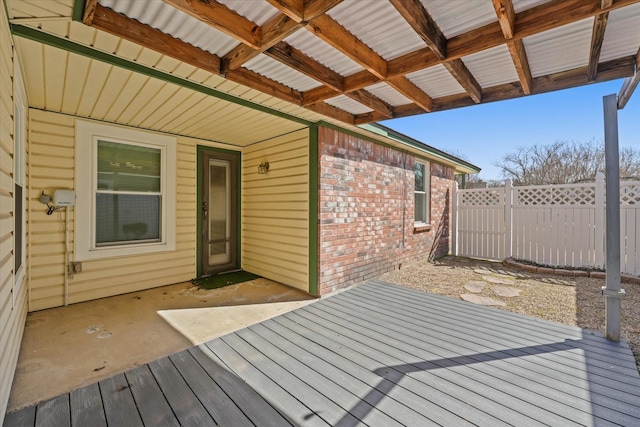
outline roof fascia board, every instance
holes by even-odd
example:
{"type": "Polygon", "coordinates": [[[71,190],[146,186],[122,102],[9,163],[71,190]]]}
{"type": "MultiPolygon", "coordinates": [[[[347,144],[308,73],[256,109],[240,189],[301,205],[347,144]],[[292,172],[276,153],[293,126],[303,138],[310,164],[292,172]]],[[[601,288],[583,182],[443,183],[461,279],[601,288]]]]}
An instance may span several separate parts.
{"type": "Polygon", "coordinates": [[[236,104],[308,126],[313,123],[309,121],[235,96],[220,91],[158,70],[120,57],[93,49],[87,46],[22,25],[10,24],[12,35],[28,39],[109,64],[177,85],[236,104]]]}
{"type": "Polygon", "coordinates": [[[439,151],[418,141],[414,140],[411,143],[411,138],[405,136],[405,138],[394,138],[379,131],[373,129],[369,129],[367,124],[358,126],[363,132],[354,131],[326,121],[320,121],[317,125],[329,128],[375,143],[407,153],[414,155],[419,154],[432,161],[437,161],[449,166],[453,166],[456,172],[461,173],[478,173],[480,168],[467,162],[460,160],[456,161],[453,157],[439,151]],[[383,140],[392,141],[406,148],[404,149],[383,140]],[[379,138],[363,133],[365,132],[370,132],[379,138]]]}

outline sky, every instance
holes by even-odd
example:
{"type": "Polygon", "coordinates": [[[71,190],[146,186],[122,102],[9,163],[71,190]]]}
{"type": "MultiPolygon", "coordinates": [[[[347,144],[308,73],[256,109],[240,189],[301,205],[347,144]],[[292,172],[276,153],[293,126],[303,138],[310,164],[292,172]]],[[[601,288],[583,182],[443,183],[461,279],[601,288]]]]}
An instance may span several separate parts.
{"type": "MultiPolygon", "coordinates": [[[[604,140],[603,96],[619,93],[624,79],[508,100],[390,120],[381,123],[386,126],[454,155],[462,155],[466,160],[482,169],[479,176],[485,180],[502,179],[500,169],[492,165],[506,154],[515,152],[520,146],[545,145],[558,141],[590,142],[604,140]]],[[[640,87],[638,87],[623,110],[618,110],[619,146],[640,149],[640,87]]]]}

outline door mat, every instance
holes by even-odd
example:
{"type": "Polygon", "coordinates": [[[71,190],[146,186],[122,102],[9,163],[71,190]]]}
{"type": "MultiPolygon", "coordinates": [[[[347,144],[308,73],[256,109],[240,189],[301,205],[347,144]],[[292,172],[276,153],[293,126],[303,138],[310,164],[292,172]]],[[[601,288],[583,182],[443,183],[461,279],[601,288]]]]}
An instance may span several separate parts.
{"type": "Polygon", "coordinates": [[[207,290],[215,289],[230,285],[252,280],[262,277],[243,270],[235,271],[234,272],[222,273],[216,275],[193,279],[190,282],[207,290]]]}

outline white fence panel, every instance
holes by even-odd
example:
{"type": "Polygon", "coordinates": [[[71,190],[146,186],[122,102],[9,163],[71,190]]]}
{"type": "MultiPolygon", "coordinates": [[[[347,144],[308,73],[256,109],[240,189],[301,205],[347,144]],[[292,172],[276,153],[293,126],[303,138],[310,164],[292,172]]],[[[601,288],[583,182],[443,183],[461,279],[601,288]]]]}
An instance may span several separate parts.
{"type": "Polygon", "coordinates": [[[595,186],[591,184],[573,184],[560,186],[526,186],[513,188],[512,216],[513,226],[510,234],[512,241],[512,256],[519,259],[524,259],[538,263],[557,266],[585,267],[594,265],[595,255],[591,244],[595,239],[595,186]]]}
{"type": "MultiPolygon", "coordinates": [[[[554,266],[585,267],[604,267],[605,235],[604,177],[599,176],[595,183],[562,185],[511,187],[509,182],[505,188],[458,190],[456,194],[456,232],[455,253],[459,255],[491,259],[516,258],[554,266]]],[[[620,222],[621,234],[621,273],[640,276],[640,181],[621,182],[620,194],[621,212],[620,222]]]]}
{"type": "Polygon", "coordinates": [[[456,242],[457,254],[492,259],[503,259],[505,255],[505,191],[502,187],[494,189],[481,189],[459,190],[457,194],[457,237],[456,242]]]}
{"type": "Polygon", "coordinates": [[[621,229],[621,271],[630,274],[640,276],[640,182],[623,182],[620,189],[621,207],[620,213],[621,217],[620,227],[621,229]]]}

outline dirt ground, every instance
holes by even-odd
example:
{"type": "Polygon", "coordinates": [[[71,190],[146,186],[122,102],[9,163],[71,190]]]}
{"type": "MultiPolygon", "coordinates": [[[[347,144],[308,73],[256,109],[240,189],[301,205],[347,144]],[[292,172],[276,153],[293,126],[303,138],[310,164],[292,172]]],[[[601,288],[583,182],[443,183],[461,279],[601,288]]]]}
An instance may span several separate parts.
{"type": "MultiPolygon", "coordinates": [[[[605,300],[601,293],[601,287],[605,285],[603,279],[537,274],[496,263],[459,257],[446,257],[432,263],[422,261],[383,275],[380,279],[411,288],[457,299],[488,298],[490,303],[504,305],[497,308],[605,333],[605,300]],[[508,293],[512,296],[500,296],[508,293]]],[[[627,295],[622,301],[621,335],[629,344],[636,359],[636,363],[640,372],[640,284],[622,283],[627,295]]]]}

